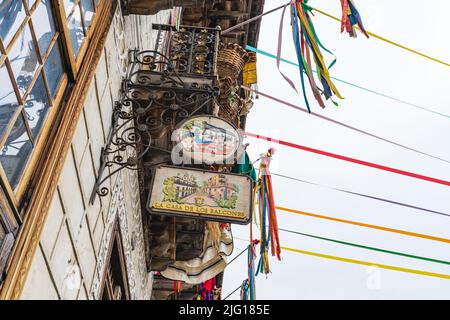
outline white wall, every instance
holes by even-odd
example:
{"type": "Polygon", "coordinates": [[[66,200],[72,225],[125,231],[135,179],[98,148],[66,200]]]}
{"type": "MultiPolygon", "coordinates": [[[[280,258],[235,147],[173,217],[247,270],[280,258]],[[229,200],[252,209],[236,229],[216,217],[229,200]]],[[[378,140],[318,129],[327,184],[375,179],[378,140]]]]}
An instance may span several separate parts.
{"type": "Polygon", "coordinates": [[[111,124],[113,102],[119,98],[121,80],[127,64],[127,51],[134,48],[153,49],[156,36],[151,30],[151,23],[167,23],[171,11],[165,11],[153,16],[134,16],[122,17],[119,7],[108,35],[105,47],[96,71],[95,79],[91,84],[69,153],[66,160],[57,190],[54,195],[45,226],[21,298],[26,299],[95,299],[99,297],[100,286],[104,273],[113,224],[117,215],[119,216],[132,299],[150,299],[152,275],[146,272],[138,182],[136,173],[131,171],[123,171],[106,182],[111,191],[108,196],[96,199],[94,205],[89,205],[89,198],[94,185],[100,162],[100,151],[106,140],[111,124]],[[135,244],[132,249],[131,242],[132,236],[135,244]]]}

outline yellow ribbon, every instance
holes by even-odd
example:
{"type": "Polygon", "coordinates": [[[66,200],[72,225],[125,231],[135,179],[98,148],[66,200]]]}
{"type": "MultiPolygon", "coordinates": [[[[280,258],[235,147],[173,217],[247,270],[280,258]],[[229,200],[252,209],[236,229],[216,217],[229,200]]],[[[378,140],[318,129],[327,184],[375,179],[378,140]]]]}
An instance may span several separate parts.
{"type": "MultiPolygon", "coordinates": [[[[366,32],[371,36],[389,44],[393,45],[402,49],[410,52],[437,63],[441,64],[445,66],[450,67],[450,63],[445,62],[441,60],[437,59],[420,52],[393,41],[368,31],[366,32]]],[[[315,11],[334,20],[341,22],[341,19],[338,18],[330,14],[315,8],[311,8],[315,11]]],[[[359,29],[356,25],[355,27],[359,29]]]]}
{"type": "MultiPolygon", "coordinates": [[[[288,251],[296,253],[302,254],[333,260],[349,263],[367,266],[372,266],[384,269],[425,276],[427,276],[445,279],[450,279],[450,275],[437,273],[426,271],[395,266],[381,264],[377,263],[358,260],[341,257],[325,254],[287,247],[282,247],[282,249],[288,251]]],[[[237,240],[247,241],[247,240],[237,237],[233,238],[237,240]]]]}
{"type": "Polygon", "coordinates": [[[446,274],[435,273],[426,271],[406,268],[375,263],[346,258],[308,251],[286,247],[282,247],[283,250],[289,251],[302,254],[334,260],[355,264],[378,267],[380,268],[397,271],[409,273],[440,278],[446,279],[450,279],[450,275],[446,274]]]}
{"type": "MultiPolygon", "coordinates": [[[[343,99],[344,99],[332,81],[330,77],[330,75],[327,68],[322,55],[316,43],[312,41],[311,43],[314,51],[315,52],[321,66],[323,66],[321,73],[327,81],[331,89],[338,98],[343,99]]],[[[299,14],[299,17],[301,21],[304,26],[306,31],[309,35],[310,39],[314,39],[313,33],[312,32],[303,14],[299,14]]]]}

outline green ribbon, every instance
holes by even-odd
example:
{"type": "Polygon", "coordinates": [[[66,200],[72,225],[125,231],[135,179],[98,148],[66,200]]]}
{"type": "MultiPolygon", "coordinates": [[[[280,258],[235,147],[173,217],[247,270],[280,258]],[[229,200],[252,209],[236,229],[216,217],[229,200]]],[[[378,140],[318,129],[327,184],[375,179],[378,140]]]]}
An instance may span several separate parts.
{"type": "Polygon", "coordinates": [[[450,262],[436,259],[419,256],[400,252],[394,251],[378,248],[357,244],[338,240],[329,238],[322,237],[314,235],[298,232],[281,228],[279,230],[289,233],[296,234],[308,237],[322,240],[341,244],[360,248],[385,253],[406,257],[411,258],[437,263],[443,264],[450,265],[450,262]]]}
{"type": "MultiPolygon", "coordinates": [[[[310,19],[307,19],[310,29],[311,29],[315,39],[321,48],[330,54],[334,57],[334,59],[328,67],[328,69],[332,68],[335,64],[337,61],[337,57],[328,49],[322,44],[318,36],[317,35],[315,28],[310,19]]],[[[313,8],[305,3],[308,1],[306,1],[302,3],[302,7],[307,11],[312,12],[313,8]]]]}

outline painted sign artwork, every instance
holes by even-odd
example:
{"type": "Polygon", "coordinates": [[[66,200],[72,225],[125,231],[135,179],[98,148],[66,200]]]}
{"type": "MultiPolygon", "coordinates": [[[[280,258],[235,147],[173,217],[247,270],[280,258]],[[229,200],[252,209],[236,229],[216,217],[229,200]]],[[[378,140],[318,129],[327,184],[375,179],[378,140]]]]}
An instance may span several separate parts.
{"type": "Polygon", "coordinates": [[[154,176],[152,188],[147,205],[149,210],[154,213],[185,216],[196,216],[203,219],[242,224],[248,224],[251,216],[252,195],[251,188],[251,180],[246,176],[209,171],[205,171],[176,167],[162,166],[157,168],[154,176]]]}
{"type": "Polygon", "coordinates": [[[190,119],[184,122],[175,130],[174,139],[177,145],[174,149],[172,155],[175,164],[185,163],[189,160],[196,164],[206,163],[207,164],[219,164],[234,163],[236,158],[240,156],[242,147],[242,138],[239,132],[229,123],[221,119],[210,116],[199,116],[190,119]],[[182,150],[182,161],[176,161],[177,155],[182,150]]]}

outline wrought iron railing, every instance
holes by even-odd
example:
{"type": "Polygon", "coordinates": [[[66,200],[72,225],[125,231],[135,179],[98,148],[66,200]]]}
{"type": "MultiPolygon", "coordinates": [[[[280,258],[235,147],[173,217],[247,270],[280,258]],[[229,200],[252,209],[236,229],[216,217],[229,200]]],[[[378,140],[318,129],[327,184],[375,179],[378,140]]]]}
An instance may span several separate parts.
{"type": "Polygon", "coordinates": [[[196,77],[196,76],[217,78],[217,71],[218,51],[220,40],[220,29],[181,26],[178,32],[174,27],[166,25],[154,24],[153,29],[158,31],[157,38],[157,42],[156,46],[159,46],[159,42],[166,36],[166,41],[168,44],[166,47],[166,54],[170,59],[172,66],[177,73],[196,77]]]}

